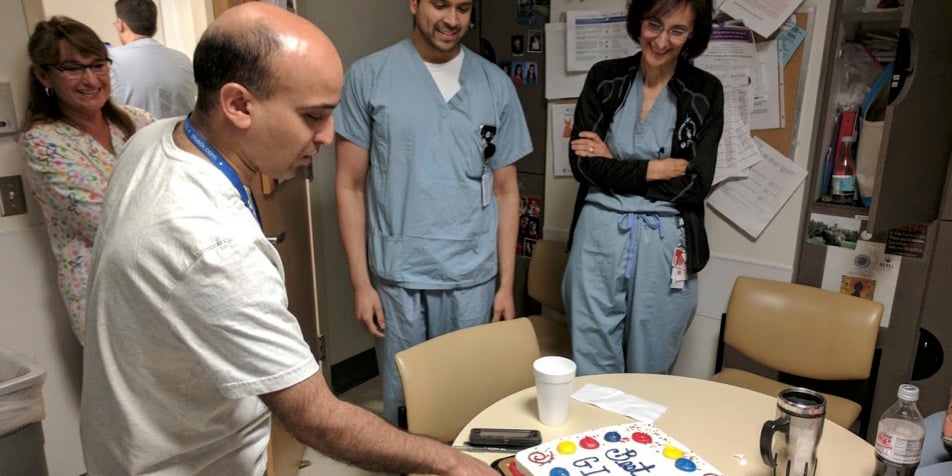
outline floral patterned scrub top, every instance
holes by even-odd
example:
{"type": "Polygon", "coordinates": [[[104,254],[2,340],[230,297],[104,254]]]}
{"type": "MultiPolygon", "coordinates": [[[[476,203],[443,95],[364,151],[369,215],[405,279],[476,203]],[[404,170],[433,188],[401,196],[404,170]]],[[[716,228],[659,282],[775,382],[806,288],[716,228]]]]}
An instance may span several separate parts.
{"type": "MultiPolygon", "coordinates": [[[[43,211],[58,272],[58,286],[67,308],[72,328],[81,343],[85,343],[85,291],[94,239],[100,220],[101,209],[108,179],[117,158],[90,135],[63,121],[37,123],[21,135],[19,142],[24,150],[27,169],[26,174],[30,186],[43,211]]],[[[153,118],[147,111],[130,106],[121,106],[130,116],[138,129],[152,122],[153,118]]],[[[118,153],[127,141],[117,124],[110,123],[112,146],[118,153]]]]}

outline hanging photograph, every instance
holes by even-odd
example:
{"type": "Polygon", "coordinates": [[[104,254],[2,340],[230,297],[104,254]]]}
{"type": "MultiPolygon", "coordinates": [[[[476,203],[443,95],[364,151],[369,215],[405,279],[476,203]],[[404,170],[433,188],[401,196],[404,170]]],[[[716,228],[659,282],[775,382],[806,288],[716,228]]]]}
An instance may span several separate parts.
{"type": "Polygon", "coordinates": [[[514,56],[522,56],[524,52],[525,48],[525,41],[523,35],[511,35],[511,54],[514,56]]]}
{"type": "Polygon", "coordinates": [[[542,30],[529,30],[528,38],[529,36],[527,51],[530,53],[541,53],[543,50],[543,34],[542,30]]]}
{"type": "Polygon", "coordinates": [[[525,62],[525,85],[536,85],[538,82],[538,68],[536,62],[525,62]]]}
{"type": "Polygon", "coordinates": [[[841,247],[855,250],[859,235],[861,220],[857,219],[816,213],[812,213],[808,224],[806,242],[812,244],[841,247]]]}
{"type": "Polygon", "coordinates": [[[511,64],[513,69],[511,78],[514,84],[518,86],[525,84],[525,64],[520,62],[515,62],[511,64]]]}
{"type": "Polygon", "coordinates": [[[501,61],[497,63],[499,64],[498,65],[503,71],[507,76],[511,77],[512,73],[512,65],[510,61],[501,61]]]}
{"type": "Polygon", "coordinates": [[[520,25],[525,25],[542,26],[549,22],[550,0],[517,0],[517,23],[520,25]]]}

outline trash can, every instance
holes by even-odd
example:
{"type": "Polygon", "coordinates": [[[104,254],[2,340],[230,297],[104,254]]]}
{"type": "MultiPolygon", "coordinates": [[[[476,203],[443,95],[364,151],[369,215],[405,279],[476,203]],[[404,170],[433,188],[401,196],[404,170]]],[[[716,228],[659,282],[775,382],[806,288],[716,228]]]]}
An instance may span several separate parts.
{"type": "Polygon", "coordinates": [[[45,415],[42,394],[42,385],[45,379],[45,371],[34,362],[0,345],[0,475],[48,476],[44,445],[44,439],[41,422],[45,415]]]}

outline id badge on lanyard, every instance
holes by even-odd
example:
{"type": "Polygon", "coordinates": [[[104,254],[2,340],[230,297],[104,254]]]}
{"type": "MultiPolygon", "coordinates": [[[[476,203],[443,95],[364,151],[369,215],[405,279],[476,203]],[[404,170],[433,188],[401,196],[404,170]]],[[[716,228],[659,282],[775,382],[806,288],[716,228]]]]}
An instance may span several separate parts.
{"type": "Polygon", "coordinates": [[[494,155],[496,148],[494,143],[492,142],[496,134],[496,127],[491,125],[481,125],[479,131],[483,149],[483,156],[481,182],[481,203],[483,207],[487,207],[491,201],[493,188],[492,175],[489,165],[490,158],[494,155]]]}
{"type": "Polygon", "coordinates": [[[237,173],[220,154],[195,128],[190,120],[190,115],[183,120],[183,130],[189,141],[207,157],[212,164],[221,171],[237,191],[242,201],[261,227],[261,220],[254,202],[253,197],[245,188],[237,173]]]}
{"type": "Polygon", "coordinates": [[[679,243],[674,250],[672,261],[671,282],[670,289],[683,289],[687,278],[686,266],[687,256],[685,248],[684,233],[684,224],[683,217],[678,216],[677,220],[680,237],[679,243]]]}

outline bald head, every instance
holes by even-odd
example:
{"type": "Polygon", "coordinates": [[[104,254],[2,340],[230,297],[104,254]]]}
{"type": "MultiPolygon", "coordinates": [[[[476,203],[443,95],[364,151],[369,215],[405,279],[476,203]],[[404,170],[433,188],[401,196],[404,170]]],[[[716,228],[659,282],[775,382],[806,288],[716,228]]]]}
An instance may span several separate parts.
{"type": "Polygon", "coordinates": [[[195,50],[193,66],[198,92],[198,97],[195,109],[199,114],[208,114],[218,103],[218,93],[225,84],[238,83],[262,99],[268,98],[275,93],[279,85],[279,71],[289,63],[295,63],[302,58],[307,58],[311,64],[318,63],[320,69],[326,69],[334,76],[343,69],[338,53],[328,37],[312,23],[277,6],[262,2],[248,2],[227,10],[206,29],[195,50]]]}

